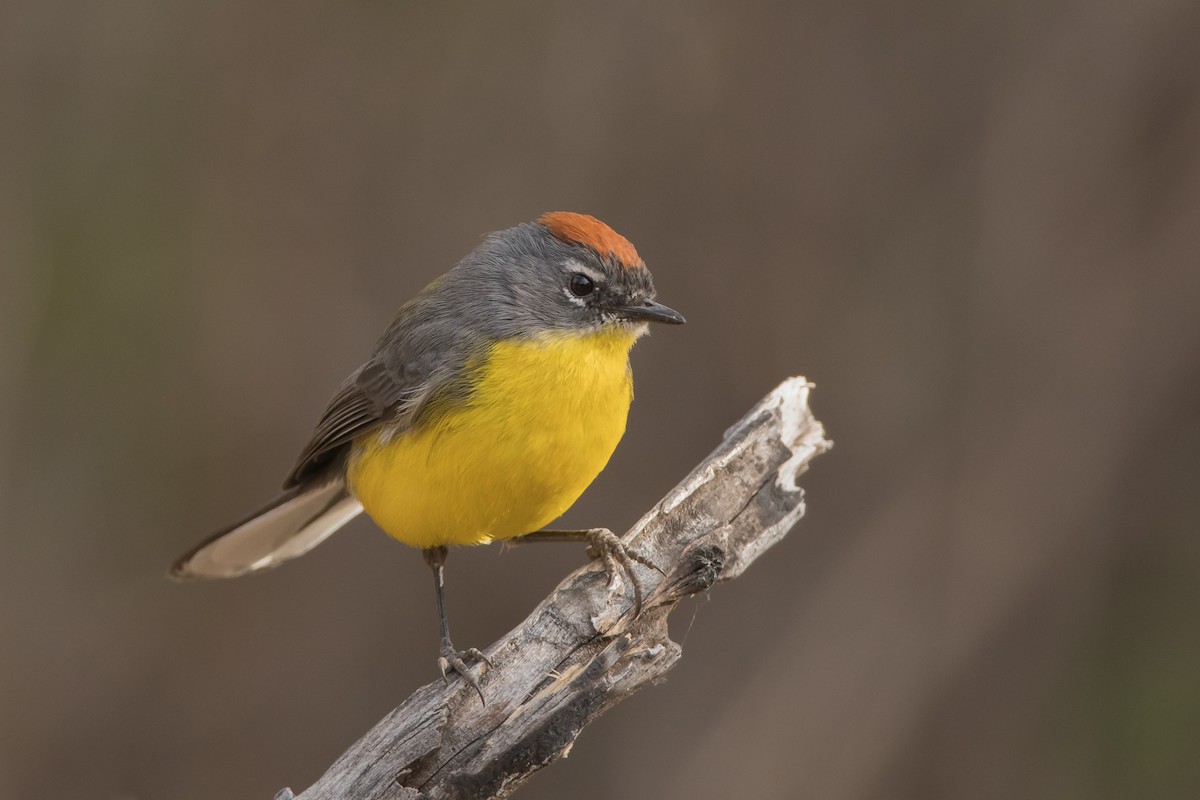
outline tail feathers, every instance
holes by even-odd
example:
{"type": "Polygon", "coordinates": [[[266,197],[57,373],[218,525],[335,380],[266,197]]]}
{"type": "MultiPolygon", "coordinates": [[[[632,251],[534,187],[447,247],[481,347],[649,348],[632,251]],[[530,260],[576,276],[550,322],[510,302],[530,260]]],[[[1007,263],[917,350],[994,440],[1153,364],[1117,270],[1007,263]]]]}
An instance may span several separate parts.
{"type": "Polygon", "coordinates": [[[252,516],[209,538],[177,561],[170,570],[171,577],[182,580],[194,578],[227,578],[264,570],[305,553],[319,544],[363,510],[361,504],[346,491],[344,480],[340,479],[331,482],[310,485],[289,490],[252,516]]]}

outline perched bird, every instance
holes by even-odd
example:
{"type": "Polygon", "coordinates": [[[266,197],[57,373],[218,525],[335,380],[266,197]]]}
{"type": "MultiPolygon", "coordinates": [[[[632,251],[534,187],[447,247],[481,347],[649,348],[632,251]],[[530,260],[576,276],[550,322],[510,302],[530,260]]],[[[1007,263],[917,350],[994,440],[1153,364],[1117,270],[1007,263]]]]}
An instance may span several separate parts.
{"type": "MultiPolygon", "coordinates": [[[[455,651],[450,639],[444,602],[443,571],[448,546],[481,544],[518,537],[586,540],[611,570],[632,567],[618,538],[608,531],[539,531],[569,508],[605,466],[623,434],[632,397],[629,351],[651,322],[681,324],[683,316],[656,301],[651,275],[632,244],[597,218],[570,212],[551,212],[532,222],[491,234],[476,249],[402,307],[366,362],[349,376],[334,395],[276,499],[250,517],[214,535],[182,557],[170,571],[177,579],[233,577],[266,569],[309,551],[363,510],[393,538],[421,550],[434,575],[441,632],[439,663],[444,678],[450,668],[480,690],[465,662],[486,660],[478,650],[455,651]]],[[[634,578],[635,606],[641,593],[634,578]]]]}

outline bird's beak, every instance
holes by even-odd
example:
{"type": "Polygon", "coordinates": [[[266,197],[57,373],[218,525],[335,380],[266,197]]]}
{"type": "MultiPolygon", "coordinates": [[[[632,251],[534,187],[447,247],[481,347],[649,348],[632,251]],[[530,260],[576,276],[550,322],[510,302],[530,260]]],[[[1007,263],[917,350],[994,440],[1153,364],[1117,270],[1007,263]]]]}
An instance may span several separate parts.
{"type": "Polygon", "coordinates": [[[618,307],[614,310],[617,315],[627,320],[657,322],[669,324],[683,324],[686,320],[680,313],[664,305],[651,300],[646,300],[641,303],[618,307]]]}

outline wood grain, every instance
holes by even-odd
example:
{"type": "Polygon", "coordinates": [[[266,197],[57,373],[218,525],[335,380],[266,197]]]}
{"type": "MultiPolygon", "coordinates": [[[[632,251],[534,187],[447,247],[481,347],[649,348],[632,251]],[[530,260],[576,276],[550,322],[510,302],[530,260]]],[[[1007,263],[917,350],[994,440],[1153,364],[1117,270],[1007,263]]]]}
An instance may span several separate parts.
{"type": "MultiPolygon", "coordinates": [[[[626,547],[659,569],[636,565],[636,576],[647,598],[640,616],[632,616],[632,592],[623,580],[609,581],[600,564],[587,565],[570,575],[517,627],[485,651],[493,666],[482,670],[480,678],[487,705],[459,678],[425,684],[352,746],[298,800],[433,798],[497,798],[507,796],[538,770],[568,753],[583,728],[605,711],[643,687],[660,682],[681,656],[681,647],[668,637],[667,617],[681,599],[736,577],[791,529],[804,513],[804,496],[796,481],[812,459],[832,446],[807,405],[811,386],[802,377],[784,381],[727,431],[721,444],[623,537],[626,547]]],[[[275,800],[293,800],[293,792],[284,788],[275,800]]]]}

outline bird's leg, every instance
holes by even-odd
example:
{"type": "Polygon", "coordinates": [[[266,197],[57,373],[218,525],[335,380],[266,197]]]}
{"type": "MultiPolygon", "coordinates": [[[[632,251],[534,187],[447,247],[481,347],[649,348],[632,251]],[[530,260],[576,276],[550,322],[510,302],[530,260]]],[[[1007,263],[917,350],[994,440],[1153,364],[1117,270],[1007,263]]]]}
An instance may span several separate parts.
{"type": "Polygon", "coordinates": [[[511,540],[517,542],[549,541],[553,542],[570,541],[588,543],[587,553],[591,559],[603,559],[610,586],[618,579],[622,570],[628,575],[633,588],[635,617],[641,613],[643,596],[642,589],[633,569],[634,561],[662,573],[657,566],[625,547],[618,536],[607,528],[594,528],[585,530],[544,530],[533,532],[511,540]]]}
{"type": "Polygon", "coordinates": [[[485,662],[491,667],[491,663],[481,651],[475,648],[457,651],[450,640],[444,596],[444,565],[447,555],[447,547],[439,546],[422,550],[424,558],[433,571],[435,585],[437,610],[439,615],[441,636],[438,663],[443,679],[448,683],[447,671],[452,670],[462,676],[466,682],[472,686],[479,695],[482,702],[486,703],[477,679],[469,670],[466,661],[485,662]]]}

